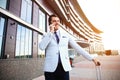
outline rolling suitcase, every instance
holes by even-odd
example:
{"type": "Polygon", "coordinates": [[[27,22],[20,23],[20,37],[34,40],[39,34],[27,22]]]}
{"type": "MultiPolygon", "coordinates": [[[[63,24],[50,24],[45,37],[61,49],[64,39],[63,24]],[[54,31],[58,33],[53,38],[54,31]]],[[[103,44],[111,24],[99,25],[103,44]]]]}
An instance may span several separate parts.
{"type": "Polygon", "coordinates": [[[97,66],[95,67],[96,69],[96,75],[97,79],[95,80],[102,80],[101,73],[101,66],[97,66]]]}

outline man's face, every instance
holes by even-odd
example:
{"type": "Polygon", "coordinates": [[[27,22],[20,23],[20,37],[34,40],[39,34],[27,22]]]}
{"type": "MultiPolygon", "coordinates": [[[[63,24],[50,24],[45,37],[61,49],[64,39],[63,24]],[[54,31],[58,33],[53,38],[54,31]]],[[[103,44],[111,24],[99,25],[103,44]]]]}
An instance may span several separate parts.
{"type": "Polygon", "coordinates": [[[55,28],[53,29],[58,30],[59,29],[60,19],[57,17],[52,17],[51,24],[54,24],[55,28]]]}

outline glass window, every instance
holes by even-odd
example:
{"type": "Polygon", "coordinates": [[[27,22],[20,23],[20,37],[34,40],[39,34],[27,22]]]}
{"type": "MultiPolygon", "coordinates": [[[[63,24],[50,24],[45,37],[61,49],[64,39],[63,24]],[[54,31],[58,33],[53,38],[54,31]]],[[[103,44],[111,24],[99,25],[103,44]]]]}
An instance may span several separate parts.
{"type": "MultiPolygon", "coordinates": [[[[39,58],[43,58],[45,55],[45,51],[40,50],[39,45],[38,46],[38,56],[39,58]]],[[[42,36],[43,35],[38,35],[38,45],[40,43],[42,36]]]]}
{"type": "MultiPolygon", "coordinates": [[[[24,26],[20,25],[18,25],[17,30],[16,45],[16,51],[15,56],[18,57],[27,57],[27,58],[32,56],[32,30],[29,29],[24,26]]],[[[32,1],[30,0],[22,0],[21,11],[21,18],[26,21],[26,22],[31,23],[31,19],[32,15],[31,17],[32,13],[32,1]]]]}
{"type": "Polygon", "coordinates": [[[39,11],[39,28],[43,31],[45,31],[45,25],[46,27],[45,22],[45,13],[43,13],[40,9],[39,11]]]}
{"type": "Polygon", "coordinates": [[[32,15],[31,17],[32,13],[32,1],[30,0],[22,0],[21,11],[21,18],[26,21],[26,22],[31,23],[31,19],[32,15]]]}
{"type": "MultiPolygon", "coordinates": [[[[39,23],[40,24],[38,24],[40,29],[45,32],[46,27],[45,22],[46,18],[45,13],[40,10],[39,11],[39,20],[38,18],[39,23]]],[[[45,55],[45,51],[40,50],[39,45],[38,46],[38,57],[43,58],[45,55]]],[[[43,36],[39,34],[38,37],[38,45],[40,42],[42,37],[43,36]]]]}
{"type": "Polygon", "coordinates": [[[23,27],[25,26],[19,25],[18,24],[17,32],[16,45],[16,51],[15,56],[18,57],[28,58],[32,56],[32,31],[30,29],[23,27]]]}
{"type": "Polygon", "coordinates": [[[8,0],[0,0],[0,7],[4,8],[5,9],[6,9],[7,1],[8,0]]]}
{"type": "Polygon", "coordinates": [[[2,56],[2,52],[1,54],[2,50],[2,46],[3,36],[3,32],[4,28],[5,20],[4,18],[0,17],[0,59],[2,56]]]}

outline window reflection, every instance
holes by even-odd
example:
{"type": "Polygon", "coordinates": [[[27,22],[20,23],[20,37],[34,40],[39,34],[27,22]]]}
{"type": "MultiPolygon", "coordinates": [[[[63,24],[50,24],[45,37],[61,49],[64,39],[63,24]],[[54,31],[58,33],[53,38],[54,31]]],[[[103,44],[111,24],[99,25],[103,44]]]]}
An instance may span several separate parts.
{"type": "Polygon", "coordinates": [[[45,13],[43,13],[40,9],[39,11],[39,28],[43,30],[44,32],[45,30],[45,13]]]}
{"type": "Polygon", "coordinates": [[[26,21],[26,22],[31,23],[31,19],[32,9],[32,1],[30,0],[22,0],[21,11],[21,18],[26,21]]]}
{"type": "MultiPolygon", "coordinates": [[[[40,10],[39,11],[39,20],[38,18],[39,23],[40,24],[38,24],[40,29],[45,32],[46,27],[45,22],[45,17],[46,19],[45,14],[45,13],[40,10]]],[[[38,46],[38,57],[43,58],[45,55],[45,51],[43,51],[39,49],[39,44],[38,46]]],[[[40,42],[42,37],[43,36],[39,34],[38,37],[38,45],[40,42]]]]}
{"type": "MultiPolygon", "coordinates": [[[[31,57],[32,54],[31,53],[32,49],[31,51],[32,47],[32,30],[29,29],[24,26],[20,25],[18,25],[17,30],[16,46],[16,52],[15,56],[18,57],[31,57]]],[[[31,23],[32,8],[32,1],[30,0],[22,0],[21,9],[21,18],[25,21],[29,23],[31,23]]]]}
{"type": "Polygon", "coordinates": [[[2,46],[3,34],[4,27],[5,19],[1,17],[0,18],[0,59],[2,57],[2,53],[1,55],[2,50],[2,46]]]}
{"type": "MultiPolygon", "coordinates": [[[[45,55],[45,51],[40,50],[39,45],[38,46],[38,56],[39,58],[43,58],[45,55]]],[[[43,35],[38,35],[38,45],[40,43],[42,36],[43,35]]]]}
{"type": "Polygon", "coordinates": [[[32,31],[30,29],[23,27],[25,26],[18,25],[17,32],[16,46],[16,52],[15,56],[18,57],[25,57],[26,58],[31,57],[32,53],[31,50],[32,52],[31,48],[32,50],[31,46],[32,48],[32,31]]]}
{"type": "Polygon", "coordinates": [[[7,0],[0,0],[0,7],[6,9],[7,0]]]}

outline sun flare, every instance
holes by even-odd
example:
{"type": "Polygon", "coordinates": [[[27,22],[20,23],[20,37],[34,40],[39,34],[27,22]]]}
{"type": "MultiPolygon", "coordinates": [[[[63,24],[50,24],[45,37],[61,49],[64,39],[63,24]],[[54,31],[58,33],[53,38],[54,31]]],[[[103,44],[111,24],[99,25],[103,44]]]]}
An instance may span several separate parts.
{"type": "Polygon", "coordinates": [[[120,40],[119,36],[120,32],[119,26],[120,28],[120,21],[119,23],[120,19],[120,0],[77,0],[79,3],[83,11],[87,17],[90,22],[96,27],[104,32],[104,33],[101,34],[103,41],[102,39],[105,49],[120,49],[120,40]]]}

